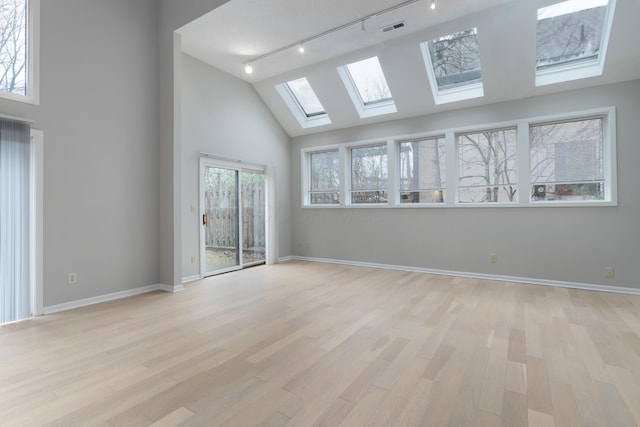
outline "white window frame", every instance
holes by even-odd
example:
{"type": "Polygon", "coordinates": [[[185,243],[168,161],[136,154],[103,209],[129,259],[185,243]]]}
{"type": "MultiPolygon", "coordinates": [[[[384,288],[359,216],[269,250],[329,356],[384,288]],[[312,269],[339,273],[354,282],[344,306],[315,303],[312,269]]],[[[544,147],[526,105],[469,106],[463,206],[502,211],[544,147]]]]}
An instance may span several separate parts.
{"type": "MultiPolygon", "coordinates": [[[[380,139],[364,144],[353,144],[347,146],[347,158],[348,166],[346,170],[348,172],[345,183],[348,187],[348,191],[345,195],[345,204],[354,207],[358,206],[363,207],[370,207],[395,205],[395,199],[394,195],[391,191],[391,176],[395,175],[395,168],[391,170],[391,162],[396,163],[390,156],[390,147],[394,145],[392,140],[378,140],[380,139]],[[386,190],[387,196],[387,203],[352,203],[352,193],[360,190],[353,190],[352,183],[352,150],[354,149],[372,147],[377,147],[380,146],[386,146],[387,164],[387,186],[381,190],[386,190]]],[[[363,190],[366,191],[377,191],[375,190],[363,190]]],[[[391,151],[395,153],[395,149],[391,151]]]]}
{"type": "MultiPolygon", "coordinates": [[[[570,115],[558,115],[546,117],[542,117],[534,121],[529,122],[529,127],[537,125],[550,124],[571,121],[585,120],[599,118],[603,119],[603,141],[604,171],[604,182],[605,194],[603,200],[576,200],[568,201],[564,200],[534,201],[531,200],[531,184],[529,184],[527,201],[532,205],[539,206],[567,206],[571,205],[588,206],[599,206],[603,205],[612,206],[617,206],[617,181],[616,150],[616,132],[615,128],[616,118],[615,108],[611,107],[605,110],[597,110],[585,111],[580,116],[570,115]]],[[[527,170],[527,176],[530,177],[530,163],[527,170]]]]}
{"type": "Polygon", "coordinates": [[[383,144],[386,138],[382,138],[303,148],[301,152],[302,208],[382,208],[419,209],[465,208],[588,207],[617,206],[616,123],[616,112],[614,106],[515,120],[413,134],[393,136],[386,139],[388,163],[388,183],[387,187],[388,203],[370,204],[351,204],[351,160],[350,149],[383,144]],[[538,124],[586,119],[595,117],[603,117],[605,198],[601,200],[579,200],[531,201],[529,141],[529,126],[538,124]],[[481,203],[458,203],[458,149],[456,140],[457,134],[515,127],[517,129],[516,140],[516,165],[518,177],[517,188],[518,192],[517,201],[513,202],[481,203]],[[444,135],[446,147],[445,173],[447,185],[443,203],[399,203],[400,184],[399,155],[399,143],[408,140],[441,137],[444,135]],[[309,180],[309,153],[335,150],[338,149],[340,158],[340,205],[310,205],[308,196],[309,180]]]}
{"type": "MultiPolygon", "coordinates": [[[[365,118],[388,114],[396,113],[397,109],[393,99],[367,104],[365,104],[360,95],[360,93],[354,82],[348,69],[348,64],[337,68],[337,71],[345,86],[346,90],[352,101],[360,117],[361,118],[365,118]]],[[[385,75],[385,81],[388,83],[385,75]]],[[[377,61],[380,61],[379,56],[377,61]]],[[[391,88],[389,89],[392,94],[391,88]]]]}
{"type": "MultiPolygon", "coordinates": [[[[425,65],[429,83],[433,94],[435,104],[437,105],[482,97],[484,96],[483,81],[474,83],[464,84],[451,88],[440,89],[437,83],[432,59],[430,54],[428,45],[430,41],[419,43],[425,65]]],[[[478,45],[480,44],[479,33],[476,27],[476,37],[478,37],[478,45]]]]}
{"type": "Polygon", "coordinates": [[[39,70],[40,28],[40,0],[25,0],[27,8],[27,56],[26,95],[12,93],[0,90],[0,98],[30,104],[39,105],[39,89],[40,85],[39,70]]]}
{"type": "Polygon", "coordinates": [[[418,191],[420,190],[402,190],[400,187],[401,176],[400,163],[401,156],[400,155],[400,144],[410,142],[414,142],[439,140],[443,140],[445,144],[445,161],[444,165],[445,175],[445,182],[449,175],[448,173],[449,163],[449,146],[447,136],[441,133],[434,133],[434,134],[417,138],[413,138],[392,140],[395,145],[396,162],[398,168],[396,172],[398,183],[395,193],[395,198],[396,204],[404,206],[406,205],[417,206],[446,205],[449,191],[448,185],[443,186],[444,194],[443,202],[430,202],[408,203],[401,203],[400,199],[402,192],[411,191],[418,191]]]}
{"type": "MultiPolygon", "coordinates": [[[[616,0],[609,0],[603,30],[603,36],[601,45],[597,60],[580,63],[552,66],[543,70],[536,70],[535,82],[535,86],[541,86],[576,80],[598,76],[602,75],[604,67],[606,54],[609,41],[616,4],[616,0]]],[[[564,0],[560,0],[556,3],[560,3],[564,0]]]]}
{"type": "Polygon", "coordinates": [[[304,129],[320,126],[331,124],[332,122],[327,112],[322,113],[309,116],[306,113],[298,100],[291,90],[287,83],[287,82],[276,85],[275,88],[300,125],[304,129]]]}

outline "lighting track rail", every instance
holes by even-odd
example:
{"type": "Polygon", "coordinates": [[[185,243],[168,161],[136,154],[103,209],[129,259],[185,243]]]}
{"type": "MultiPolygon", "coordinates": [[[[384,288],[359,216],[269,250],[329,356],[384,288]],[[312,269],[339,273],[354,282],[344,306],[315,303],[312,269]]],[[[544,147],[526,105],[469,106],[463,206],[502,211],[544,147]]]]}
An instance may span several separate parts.
{"type": "MultiPolygon", "coordinates": [[[[249,73],[248,69],[251,69],[251,65],[258,61],[290,49],[297,47],[301,53],[304,51],[301,47],[310,42],[355,25],[360,24],[364,28],[365,21],[371,18],[380,16],[423,0],[407,0],[403,2],[375,12],[360,18],[353,20],[341,25],[292,43],[282,47],[252,58],[244,62],[245,70],[249,73]]],[[[434,9],[435,5],[435,0],[431,0],[431,9],[434,9]]]]}

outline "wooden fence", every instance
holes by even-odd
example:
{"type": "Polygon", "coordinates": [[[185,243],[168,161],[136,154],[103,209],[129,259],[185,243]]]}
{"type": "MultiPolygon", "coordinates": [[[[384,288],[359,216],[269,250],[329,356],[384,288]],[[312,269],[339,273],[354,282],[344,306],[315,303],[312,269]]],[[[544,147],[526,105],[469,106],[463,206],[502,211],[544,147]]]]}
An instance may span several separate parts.
{"type": "MultiPolygon", "coordinates": [[[[205,233],[206,247],[223,248],[233,248],[237,246],[238,238],[238,204],[236,192],[232,189],[223,186],[205,191],[205,208],[209,215],[209,221],[205,233]]],[[[265,195],[264,182],[241,183],[242,205],[242,214],[243,222],[242,226],[243,244],[243,249],[247,250],[264,249],[265,245],[265,195]]]]}

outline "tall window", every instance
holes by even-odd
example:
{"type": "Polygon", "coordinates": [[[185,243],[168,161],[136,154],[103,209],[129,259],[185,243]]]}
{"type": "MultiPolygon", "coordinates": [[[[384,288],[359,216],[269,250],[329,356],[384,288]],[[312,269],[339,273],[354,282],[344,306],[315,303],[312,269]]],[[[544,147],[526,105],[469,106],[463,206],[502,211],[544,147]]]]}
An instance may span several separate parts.
{"type": "Polygon", "coordinates": [[[388,199],[388,168],[387,145],[384,144],[380,145],[351,148],[351,204],[368,204],[387,203],[388,199]]]}
{"type": "Polygon", "coordinates": [[[604,200],[605,196],[605,169],[603,129],[603,117],[582,120],[534,125],[530,127],[530,145],[531,179],[532,188],[531,195],[531,201],[559,201],[604,200]]]}
{"type": "Polygon", "coordinates": [[[310,169],[310,174],[309,203],[313,205],[323,205],[340,204],[340,199],[339,195],[340,189],[340,179],[339,156],[338,150],[310,153],[309,157],[310,169]]]}
{"type": "Polygon", "coordinates": [[[27,0],[0,0],[0,92],[16,95],[28,96],[30,92],[29,83],[28,44],[28,9],[27,0]]]}
{"type": "Polygon", "coordinates": [[[444,137],[411,141],[404,141],[399,143],[400,203],[444,203],[444,191],[446,187],[445,160],[445,144],[444,137]]]}
{"type": "Polygon", "coordinates": [[[472,203],[513,202],[517,201],[516,142],[516,129],[501,129],[462,134],[458,134],[459,178],[458,197],[460,203],[472,203]]]}

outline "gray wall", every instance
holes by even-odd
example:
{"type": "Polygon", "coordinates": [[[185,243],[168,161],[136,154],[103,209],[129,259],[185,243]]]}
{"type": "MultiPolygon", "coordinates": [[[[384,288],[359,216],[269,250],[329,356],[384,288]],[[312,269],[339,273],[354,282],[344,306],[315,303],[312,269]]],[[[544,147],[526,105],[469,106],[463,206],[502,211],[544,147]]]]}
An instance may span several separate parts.
{"type": "Polygon", "coordinates": [[[200,219],[198,211],[199,199],[198,189],[199,153],[203,152],[223,157],[274,166],[276,183],[276,216],[279,226],[279,252],[281,256],[290,256],[290,182],[289,138],[264,104],[251,85],[187,55],[183,55],[181,72],[182,114],[181,126],[182,130],[182,274],[186,277],[199,274],[198,262],[191,264],[191,257],[199,255],[199,241],[200,219]],[[196,212],[191,212],[191,205],[196,206],[196,212]]]}
{"type": "Polygon", "coordinates": [[[292,195],[292,248],[294,255],[475,273],[514,276],[547,280],[634,287],[639,288],[640,266],[638,255],[640,251],[640,194],[639,143],[640,80],[629,82],[432,115],[293,138],[291,147],[292,195]],[[475,125],[603,107],[617,106],[618,207],[388,209],[362,208],[343,209],[301,208],[300,167],[300,152],[301,148],[475,125]],[[604,266],[613,266],[616,272],[615,279],[604,279],[604,266]],[[498,254],[498,264],[489,264],[489,252],[498,254]]]}
{"type": "Polygon", "coordinates": [[[37,106],[0,100],[0,113],[35,119],[35,127],[44,131],[44,306],[52,305],[158,283],[158,136],[157,9],[153,0],[83,0],[44,0],[41,5],[41,104],[37,106]],[[68,272],[77,272],[78,284],[67,285],[68,272]]]}
{"type": "Polygon", "coordinates": [[[159,243],[160,269],[160,279],[163,284],[175,286],[181,284],[182,272],[182,214],[181,180],[182,176],[180,114],[181,102],[180,72],[181,68],[180,43],[176,41],[174,32],[191,21],[229,1],[230,0],[160,0],[156,3],[159,8],[158,34],[159,46],[159,62],[158,66],[160,83],[159,100],[160,109],[159,184],[160,188],[159,207],[160,236],[159,243]]]}

